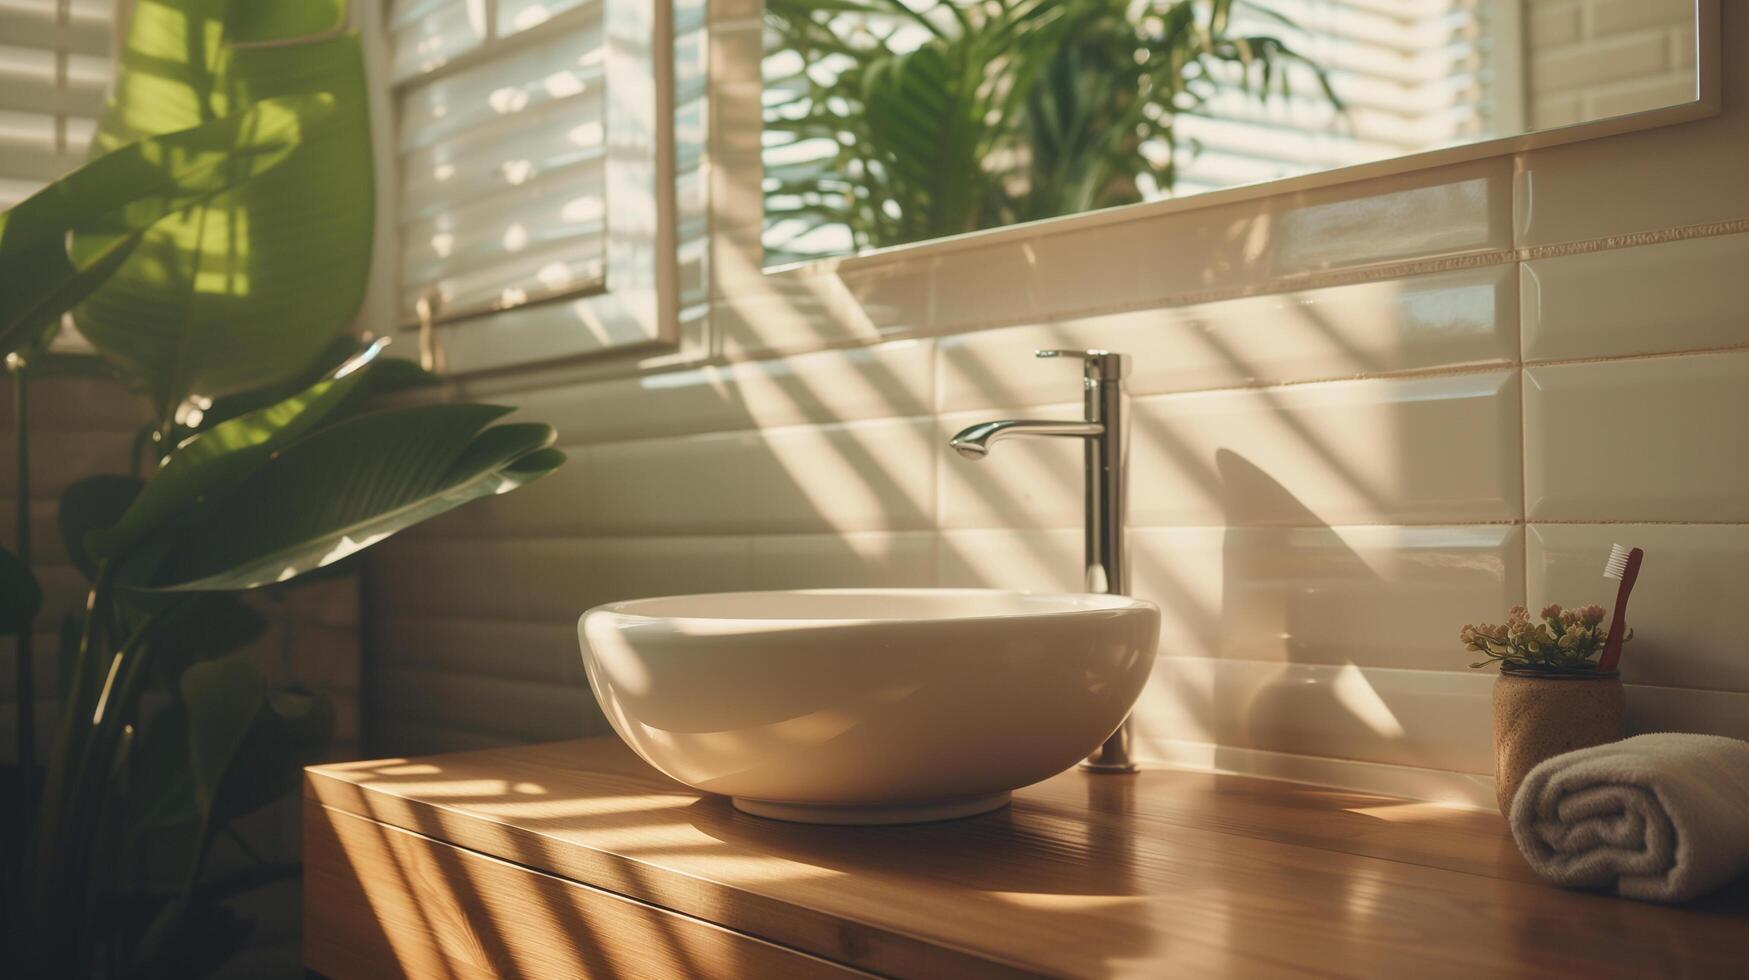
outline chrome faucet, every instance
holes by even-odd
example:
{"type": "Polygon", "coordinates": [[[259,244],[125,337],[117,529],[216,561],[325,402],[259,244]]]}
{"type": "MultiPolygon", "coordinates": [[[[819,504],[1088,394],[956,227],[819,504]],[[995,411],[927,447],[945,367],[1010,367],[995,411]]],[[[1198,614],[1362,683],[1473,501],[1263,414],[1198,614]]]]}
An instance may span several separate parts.
{"type": "MultiPolygon", "coordinates": [[[[1084,440],[1085,478],[1085,588],[1091,593],[1124,594],[1128,588],[1123,543],[1125,491],[1124,485],[1125,453],[1122,411],[1122,383],[1127,367],[1128,356],[1101,350],[1039,350],[1034,353],[1041,358],[1074,357],[1083,359],[1085,400],[1084,420],[1003,420],[980,423],[964,429],[950,440],[950,447],[969,460],[984,459],[993,443],[1015,436],[1075,437],[1084,440]]],[[[1136,767],[1131,758],[1132,723],[1127,719],[1081,766],[1093,772],[1133,772],[1136,767]]]]}

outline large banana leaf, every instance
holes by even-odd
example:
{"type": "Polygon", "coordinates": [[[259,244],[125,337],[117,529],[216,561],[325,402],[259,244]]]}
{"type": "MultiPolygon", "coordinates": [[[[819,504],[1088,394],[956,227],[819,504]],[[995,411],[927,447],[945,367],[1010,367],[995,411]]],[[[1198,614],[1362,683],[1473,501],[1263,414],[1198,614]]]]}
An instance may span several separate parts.
{"type": "Polygon", "coordinates": [[[0,355],[24,348],[97,287],[129,257],[141,234],[161,218],[209,199],[280,164],[332,112],[333,99],[324,93],[265,100],[238,113],[158,137],[145,139],[103,154],[0,215],[0,355]],[[76,257],[67,253],[68,234],[84,236],[76,257]]]}
{"type": "Polygon", "coordinates": [[[135,476],[118,474],[93,474],[73,483],[62,493],[57,510],[58,523],[63,543],[74,566],[91,582],[97,578],[97,557],[86,546],[87,536],[97,530],[111,526],[128,511],[140,494],[144,483],[135,476]]]}
{"type": "Polygon", "coordinates": [[[485,427],[510,409],[489,405],[439,404],[375,412],[322,428],[278,454],[180,536],[183,544],[169,559],[165,591],[202,591],[246,589],[287,580],[342,559],[403,529],[476,498],[506,492],[547,474],[563,462],[563,454],[548,448],[555,437],[550,425],[527,423],[485,427]]]}
{"type": "Polygon", "coordinates": [[[364,70],[357,36],[329,31],[345,8],[332,0],[141,0],[133,14],[113,102],[98,127],[94,148],[100,152],[146,137],[237,112],[264,99],[321,90],[333,93],[336,107],[330,124],[306,140],[292,159],[276,170],[154,225],[114,275],[75,312],[81,330],[105,355],[142,380],[163,420],[192,395],[212,398],[297,376],[351,323],[363,299],[371,247],[374,193],[364,70]],[[324,27],[313,36],[293,36],[288,31],[324,27]]]}
{"type": "Polygon", "coordinates": [[[117,556],[146,536],[164,530],[171,521],[203,501],[217,500],[247,478],[273,453],[310,430],[346,402],[366,378],[387,341],[377,341],[336,368],[320,382],[287,399],[229,420],[185,440],[169,457],[118,521],[104,529],[90,532],[86,548],[99,559],[117,556]]]}

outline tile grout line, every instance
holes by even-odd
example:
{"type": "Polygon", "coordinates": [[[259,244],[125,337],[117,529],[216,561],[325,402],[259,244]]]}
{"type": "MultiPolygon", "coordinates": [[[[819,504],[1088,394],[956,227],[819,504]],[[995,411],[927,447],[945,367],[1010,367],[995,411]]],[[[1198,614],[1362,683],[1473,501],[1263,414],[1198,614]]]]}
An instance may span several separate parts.
{"type": "MultiPolygon", "coordinates": [[[[1254,284],[1186,291],[1141,301],[1101,304],[1054,311],[1036,319],[1016,320],[1009,318],[962,322],[945,329],[933,328],[927,333],[938,335],[978,332],[1007,326],[1049,323],[1146,310],[1201,305],[1276,294],[1389,281],[1523,262],[1744,233],[1749,233],[1749,218],[1741,218],[1543,245],[1490,249],[1357,266],[1339,270],[1296,273],[1254,284]]],[[[757,360],[768,355],[762,351],[746,359],[757,360]]],[[[790,353],[773,351],[769,356],[776,357],[790,353]]],[[[903,336],[923,335],[908,331],[903,336]]],[[[846,346],[867,346],[851,342],[846,346]]]]}
{"type": "Polygon", "coordinates": [[[1560,358],[1527,359],[1523,363],[1524,368],[1594,364],[1706,355],[1729,355],[1749,352],[1749,343],[1673,350],[1560,358]]]}
{"type": "MultiPolygon", "coordinates": [[[[834,538],[882,535],[897,537],[928,534],[933,538],[963,534],[1013,533],[1018,534],[1080,533],[1080,525],[1056,524],[1037,526],[990,525],[837,532],[827,530],[731,531],[672,534],[648,533],[601,533],[591,530],[533,531],[523,534],[506,533],[424,536],[403,539],[403,545],[415,548],[478,545],[507,542],[585,541],[595,543],[618,543],[648,541],[719,541],[742,538],[834,538]]],[[[1375,529],[1504,528],[1542,526],[1563,527],[1638,527],[1749,528],[1749,521],[1643,519],[1594,519],[1552,518],[1529,520],[1510,518],[1493,520],[1459,520],[1403,522],[1362,522],[1283,524],[1130,524],[1127,529],[1132,532],[1233,530],[1238,531],[1375,529]]]]}

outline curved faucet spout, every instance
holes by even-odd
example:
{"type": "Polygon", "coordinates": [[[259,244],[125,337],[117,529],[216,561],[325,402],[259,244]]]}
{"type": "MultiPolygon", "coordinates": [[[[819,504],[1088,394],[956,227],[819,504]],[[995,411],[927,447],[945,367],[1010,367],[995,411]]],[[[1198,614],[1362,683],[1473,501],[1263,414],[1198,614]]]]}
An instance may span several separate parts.
{"type": "Polygon", "coordinates": [[[1105,434],[1105,425],[1100,422],[1062,420],[1014,420],[1010,419],[980,423],[964,429],[950,440],[950,447],[966,458],[977,460],[988,454],[990,445],[1005,438],[1017,436],[1044,436],[1094,438],[1105,434]]]}

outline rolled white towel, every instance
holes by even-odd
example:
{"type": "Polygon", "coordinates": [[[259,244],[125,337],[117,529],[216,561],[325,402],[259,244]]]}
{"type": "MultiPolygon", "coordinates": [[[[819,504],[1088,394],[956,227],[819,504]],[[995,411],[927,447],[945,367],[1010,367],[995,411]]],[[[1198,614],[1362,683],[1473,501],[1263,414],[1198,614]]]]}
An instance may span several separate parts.
{"type": "Polygon", "coordinates": [[[1749,870],[1749,742],[1714,735],[1659,733],[1571,752],[1543,761],[1527,775],[1512,804],[1510,819],[1513,834],[1528,863],[1543,877],[1565,887],[1608,890],[1633,899],[1674,903],[1697,897],[1749,870]]]}

